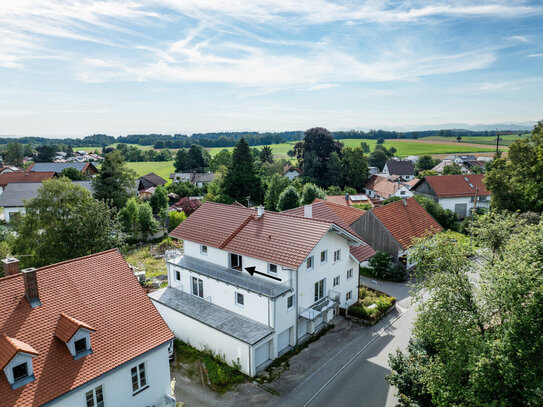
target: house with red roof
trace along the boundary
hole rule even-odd
[[[371,206],[374,206],[372,202],[368,196],[364,194],[350,194],[346,193],[345,195],[327,195],[324,200],[324,201],[342,205],[347,206],[351,206],[354,204],[367,204]],[[315,199],[321,201],[318,197]]]
[[[273,360],[318,331],[358,299],[358,266],[372,249],[340,220],[323,219],[311,213],[311,205],[303,215],[265,211],[263,207],[249,209],[239,205],[228,205],[206,202],[181,224],[170,233],[171,237],[184,240],[184,255],[167,260],[168,287],[149,294],[158,310],[177,337],[196,346],[205,347],[225,356],[225,361],[237,363],[245,374],[253,376],[263,369]]]
[[[170,396],[171,388],[168,349],[174,336],[142,288],[120,252],[115,249],[36,269],[32,268],[20,270],[18,259],[3,259],[4,276],[0,281],[0,404],[4,406],[85,406],[92,407],[115,406],[175,406],[175,399]]]
[[[484,174],[461,174],[459,175],[431,176],[427,176],[420,180],[413,189],[415,194],[426,196],[431,198],[445,209],[449,209],[456,213],[460,220],[471,214],[474,208],[483,208],[488,209],[490,206],[490,199],[491,195],[484,183]]]
[[[288,178],[291,181],[302,174],[302,170],[289,164],[286,164],[283,170],[283,176]]]
[[[403,183],[399,178],[394,181],[388,178],[393,178],[390,177],[377,174],[370,176],[364,188],[364,192],[368,197],[382,201],[395,196],[402,198],[407,198],[412,196],[411,188]]]
[[[385,251],[389,253],[395,262],[407,262],[409,250],[417,239],[433,235],[444,229],[414,198],[407,198],[379,207],[373,208],[367,212],[352,226],[356,233],[373,248],[378,251]],[[406,263],[408,268],[413,265]]]

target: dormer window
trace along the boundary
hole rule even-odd
[[[62,313],[59,318],[56,329],[55,334],[59,339],[65,343],[69,351],[74,358],[75,359],[79,359],[92,353],[91,342],[91,333],[95,331],[91,326],[65,314]]]
[[[32,358],[38,355],[37,351],[29,345],[14,338],[3,335],[0,338],[0,369],[2,369],[12,389],[14,390],[34,380]]]

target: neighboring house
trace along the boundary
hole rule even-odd
[[[143,290],[119,250],[115,249],[39,268],[19,269],[18,261],[12,258],[3,260],[5,277],[0,279],[0,367],[0,393],[2,406],[49,406],[60,407],[83,406],[92,407],[125,406],[175,406],[175,399],[169,395],[171,391],[168,350],[174,336]]]
[[[15,166],[4,166],[0,168],[0,174],[8,173],[13,172],[23,172],[23,170]]]
[[[473,172],[475,168],[476,169],[477,169],[479,173],[484,172],[486,168],[486,161],[478,160],[474,160],[476,161],[466,161],[462,164],[467,168],[468,168],[470,172]]]
[[[69,163],[34,163],[30,165],[27,169],[28,172],[54,172],[57,174],[61,174],[64,169],[69,168],[74,168],[89,177],[95,176],[98,172],[97,168],[93,164],[89,162],[75,163]]]
[[[284,168],[283,176],[288,178],[288,179],[292,181],[295,177],[296,178],[302,174],[302,170],[300,169],[287,164]]]
[[[400,177],[404,181],[409,181],[415,178],[415,169],[412,161],[402,160],[388,160],[383,169],[383,173],[387,176],[396,176]]]
[[[460,164],[466,161],[473,161],[477,160],[477,159],[475,155],[450,155],[445,158],[446,160],[450,160]]]
[[[481,208],[489,208],[490,204],[490,191],[487,190],[483,182],[484,174],[464,174],[461,175],[428,176],[421,180],[414,189],[415,194],[426,196],[439,203],[443,208],[453,210],[461,220],[471,213],[474,207]]]
[[[174,238],[183,239],[184,255],[167,261],[168,287],[149,294],[157,308],[177,337],[200,348],[206,348],[224,356],[227,363],[237,363],[243,373],[253,377],[273,360],[322,328],[339,312],[343,312],[358,299],[358,271],[360,260],[355,256],[368,248],[367,244],[347,230],[330,221],[319,220],[312,217],[310,206],[304,217],[243,207],[206,202],[169,235]]]
[[[201,188],[213,181],[215,177],[214,173],[209,172],[205,173],[191,172],[186,172],[184,173],[172,173],[169,178],[172,179],[172,183],[183,182],[189,182],[199,188]]]
[[[369,168],[369,172],[370,176],[376,174],[378,174],[380,172],[378,167],[377,167],[369,166],[371,167],[367,167]]]
[[[408,198],[397,201],[368,211],[356,222],[351,226],[359,236],[377,251],[387,251],[392,257],[395,262],[402,261],[409,269],[413,264],[407,264],[408,251],[416,239],[435,234],[443,229],[435,219],[413,198]]]
[[[7,185],[11,183],[39,183],[44,180],[49,179],[55,176],[55,172],[8,172],[0,174],[0,195]]]
[[[410,161],[414,164],[416,164],[420,158],[419,156],[415,155],[410,155],[406,157],[405,156],[405,160]]]
[[[363,194],[350,195],[349,193],[344,195],[327,195],[324,200],[329,202],[346,206],[351,206],[354,204],[369,204],[373,206],[372,202],[367,195]],[[315,201],[322,201],[318,197]]]
[[[3,208],[5,222],[9,222],[15,216],[20,213],[24,213],[25,209],[24,205],[27,200],[37,197],[38,191],[42,186],[42,182],[36,182],[32,183],[9,183],[4,189],[0,197],[0,207]],[[92,192],[92,185],[90,181],[75,181],[72,183],[79,185]]]
[[[408,187],[399,182],[394,182],[383,176],[375,175],[371,175],[364,189],[365,194],[370,198],[377,199],[381,201],[389,198],[393,196],[397,196],[403,198],[411,197],[413,194]]]
[[[149,173],[140,177],[138,180],[138,191],[146,190],[150,188],[155,188],[159,186],[165,185],[167,182],[166,180],[154,173]]]
[[[461,162],[460,163],[454,160],[445,159],[439,163],[434,167],[433,166],[432,171],[436,171],[437,173],[442,174],[443,172],[444,167],[449,166],[456,164],[460,166],[462,174],[463,173],[468,173],[470,172],[468,167]]]

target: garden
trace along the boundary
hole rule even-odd
[[[407,277],[406,267],[401,263],[394,263],[391,256],[386,251],[378,251],[369,261],[369,267],[360,267],[360,274],[366,277],[372,278],[385,281],[404,282]]]
[[[364,286],[359,286],[359,298],[356,303],[349,307],[348,311],[348,315],[362,321],[363,323],[372,325],[378,322],[396,303],[396,298],[388,295],[380,291]]]

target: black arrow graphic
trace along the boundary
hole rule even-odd
[[[270,278],[274,280],[281,281],[281,279],[279,278],[268,275],[268,274],[257,271],[255,266],[251,266],[253,267],[246,267],[245,270],[252,276],[255,274],[257,274]]]

